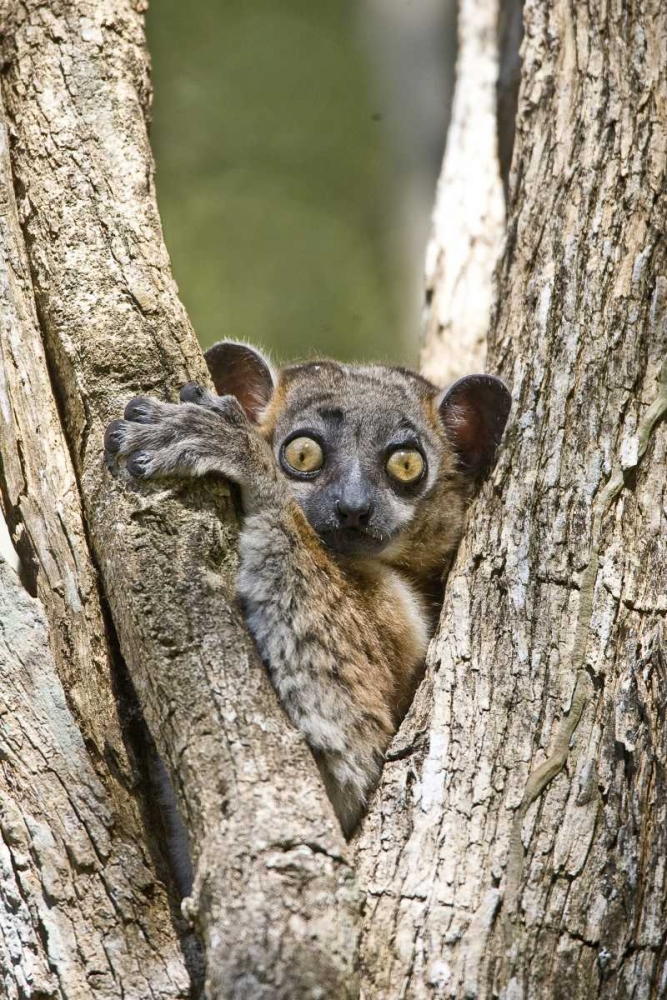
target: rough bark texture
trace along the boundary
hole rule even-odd
[[[0,987],[6,1000],[55,997],[119,1000],[172,1000],[189,997],[189,982],[168,916],[167,900],[142,851],[119,829],[107,793],[97,777],[77,725],[68,708],[49,645],[48,627],[40,602],[27,594],[10,568],[0,562]]]
[[[667,407],[667,252],[664,235],[667,224],[667,9],[661,0],[597,4],[529,0],[525,7],[525,42],[508,237],[498,279],[498,302],[490,348],[491,367],[512,382],[515,404],[499,466],[471,510],[469,527],[449,579],[439,634],[431,649],[428,675],[384,773],[382,789],[360,842],[360,875],[368,891],[361,961],[365,997],[624,998],[655,998],[667,995],[667,779],[665,614],[667,609],[667,427],[659,418]]]
[[[423,373],[437,384],[444,385],[467,373],[484,370],[492,295],[492,274],[498,259],[505,228],[505,204],[498,148],[497,90],[500,72],[500,41],[499,22],[502,0],[461,0],[459,7],[456,80],[451,121],[442,171],[437,190],[432,232],[426,255],[426,288],[425,339],[421,360]]]
[[[177,297],[160,231],[146,127],[149,88],[142,18],[127,0],[105,0],[76,4],[34,1],[4,5],[3,91],[10,123],[12,171],[46,353],[87,518],[93,550],[100,566],[123,653],[150,728],[171,772],[188,829],[197,878],[186,910],[203,936],[207,951],[207,994],[214,998],[354,996],[358,898],[341,837],[307,747],[287,722],[233,607],[234,511],[224,484],[192,488],[143,487],[113,479],[102,464],[102,429],[133,394],[146,393],[173,399],[184,381],[206,379],[201,352]]]
[[[52,393],[35,313],[31,282],[12,188],[4,110],[0,99],[0,448],[3,501],[21,553],[24,580],[48,610],[52,655],[40,603],[23,593],[13,573],[4,569],[1,582],[3,647],[0,675],[2,787],[0,827],[4,859],[0,891],[5,908],[2,933],[4,995],[10,997],[58,994],[75,996],[88,987],[107,997],[183,997],[190,991],[165,892],[156,880],[136,795],[140,779],[127,754],[111,684],[112,662],[106,642],[95,575],[85,540],[78,491]],[[114,912],[115,898],[123,904]]]
[[[36,313],[33,290],[14,195],[9,157],[9,141],[3,103],[0,95],[0,357],[0,453],[3,506],[21,562],[22,577],[29,591],[44,603],[51,623],[58,671],[85,736],[98,755],[100,777],[107,777],[122,813],[133,807],[122,789],[135,783],[117,716],[117,710],[111,687],[112,661],[105,634],[97,581],[86,542],[78,488],[51,387]]]

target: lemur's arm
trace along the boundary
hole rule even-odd
[[[133,399],[126,407],[124,418],[110,424],[105,437],[105,449],[112,458],[125,457],[128,471],[137,478],[193,477],[219,472],[240,487],[246,516],[241,535],[238,593],[245,606],[248,623],[284,708],[313,748],[340,820],[348,835],[354,827],[380,774],[383,755],[396,725],[389,709],[394,681],[388,660],[386,628],[366,592],[343,574],[317,538],[280,475],[270,447],[233,396],[217,396],[191,384],[182,391],[182,405],[167,404],[144,398]]]

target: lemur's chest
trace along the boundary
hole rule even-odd
[[[431,636],[432,626],[426,603],[414,585],[404,576],[392,568],[378,564],[371,567],[365,566],[357,578],[367,606],[369,618],[373,620],[376,632],[381,638],[383,659],[386,671],[376,671],[373,682],[386,689],[381,692],[396,719],[400,719],[408,708],[420,677],[429,640]]]
[[[395,638],[404,652],[404,662],[416,660],[422,661],[425,655],[429,639],[429,619],[422,598],[412,584],[395,570],[386,570],[378,596],[378,608],[381,618],[385,621],[387,629],[394,633]]]

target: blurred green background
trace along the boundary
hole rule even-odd
[[[443,17],[441,0],[396,0],[368,1],[266,0],[153,0],[147,20],[154,81],[152,140],[157,162],[157,189],[166,240],[181,295],[203,346],[225,337],[243,339],[269,349],[279,361],[322,354],[344,359],[373,359],[415,364],[418,350],[421,270],[432,200],[444,141],[451,80],[453,33],[452,17]],[[406,11],[416,6],[418,33],[406,38]],[[428,12],[437,14],[439,35],[434,39]],[[432,54],[430,70],[424,55],[424,42]]]

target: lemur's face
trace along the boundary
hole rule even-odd
[[[386,368],[347,368],[322,362],[288,370],[278,386],[284,393],[284,405],[277,411],[272,438],[275,458],[292,492],[314,530],[328,548],[343,555],[378,555],[398,539],[432,495],[441,478],[456,476],[454,454],[435,418],[435,390],[413,375]]]
[[[222,343],[206,353],[217,390],[234,394],[272,445],[277,465],[311,526],[328,549],[345,556],[393,555],[418,542],[420,524],[435,547],[434,535],[458,535],[467,483],[491,462],[509,411],[509,394],[501,382],[491,376],[473,376],[460,381],[446,394],[412,371],[378,366],[354,367],[323,361],[289,367],[274,376],[263,357],[244,345]]]

